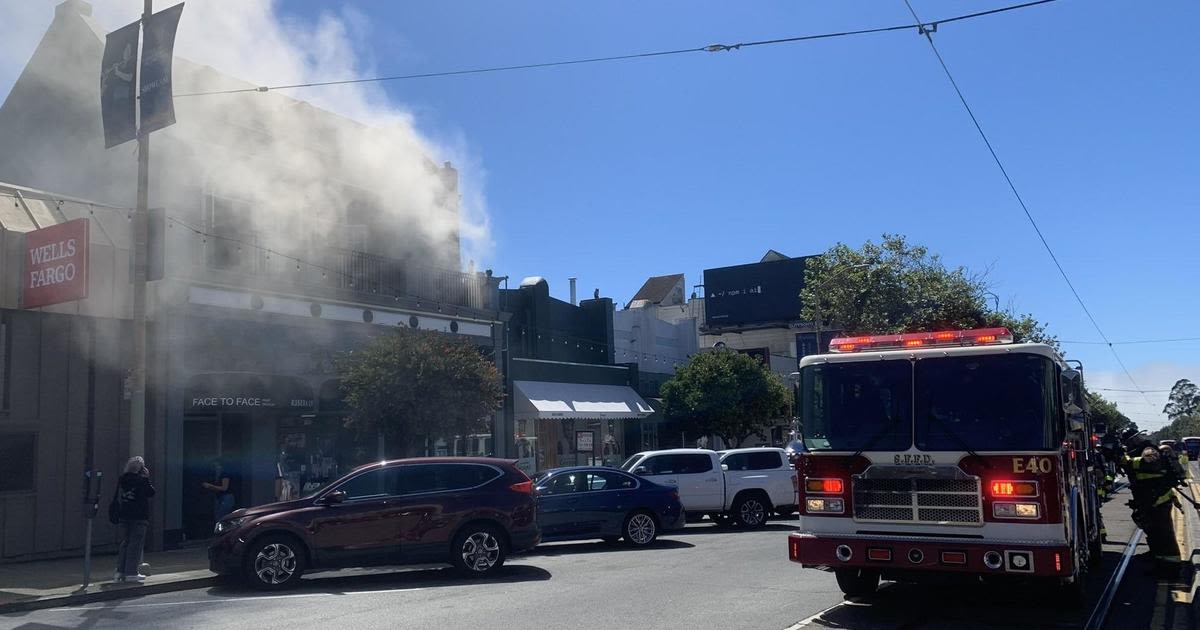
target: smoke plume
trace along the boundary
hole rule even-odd
[[[188,93],[367,76],[381,73],[364,42],[372,41],[369,20],[352,10],[326,11],[309,21],[284,16],[276,2],[265,0],[216,1],[187,1],[179,27],[174,63],[177,125],[152,136],[152,205],[199,208],[199,215],[210,212],[214,197],[247,210],[239,230],[272,247],[302,253],[322,244],[358,249],[364,247],[393,257],[457,268],[465,259],[482,260],[490,250],[488,222],[479,183],[483,174],[460,138],[442,144],[419,132],[411,114],[392,100],[380,85],[366,83],[277,92],[181,97]],[[134,204],[133,142],[107,151],[100,145],[99,120],[90,113],[78,124],[81,150],[92,167],[83,172],[56,172],[53,156],[31,153],[30,182],[14,182],[124,205]],[[13,82],[53,18],[59,0],[7,1],[0,33],[13,53],[0,64],[0,92]],[[45,84],[71,90],[80,103],[98,103],[98,60],[95,42],[65,44],[63,55],[94,56],[83,64],[67,58],[43,70]],[[91,17],[103,32],[136,20],[141,3],[124,0],[94,0]],[[441,168],[447,160],[466,172]],[[70,115],[63,114],[63,124],[70,128]],[[159,0],[157,10],[173,3]]]

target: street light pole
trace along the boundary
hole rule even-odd
[[[143,130],[139,119],[138,140],[138,171],[136,208],[133,219],[134,246],[133,311],[133,357],[134,363],[131,388],[129,442],[129,456],[143,455],[145,450],[146,352],[146,300],[148,228],[147,224],[148,204],[148,178],[150,143],[149,132]],[[153,0],[144,0],[144,11],[142,15],[143,34],[146,25],[153,12]],[[138,85],[138,96],[139,100],[142,86]]]

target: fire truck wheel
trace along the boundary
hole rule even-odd
[[[840,589],[846,597],[855,597],[873,594],[877,590],[880,579],[880,572],[858,568],[835,569],[836,580]]]

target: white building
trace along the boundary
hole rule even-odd
[[[673,374],[676,367],[684,363],[699,350],[698,322],[695,317],[686,314],[687,307],[684,301],[684,274],[650,277],[624,310],[614,312],[614,360],[618,363],[634,363],[638,365],[640,383],[644,395],[656,396],[659,385]]]

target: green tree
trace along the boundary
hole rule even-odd
[[[700,434],[711,434],[720,437],[728,447],[736,447],[752,435],[763,436],[770,421],[789,415],[791,392],[771,370],[750,356],[727,350],[698,353],[685,365],[678,368],[672,378],[662,385],[663,413],[668,420],[684,422]]]
[[[487,417],[499,409],[503,400],[503,390],[496,366],[469,343],[441,334],[399,328],[379,337],[362,349],[340,355],[335,361],[346,401],[351,410],[345,426],[363,433],[379,435],[391,455],[408,454],[419,438],[477,433],[487,427]]]
[[[1163,412],[1173,421],[1179,417],[1196,415],[1200,408],[1200,389],[1188,379],[1180,379],[1175,383],[1170,391],[1167,404],[1163,407]]]
[[[1085,391],[1090,415],[1092,422],[1105,424],[1110,434],[1119,434],[1126,429],[1132,427],[1136,430],[1137,425],[1120,411],[1116,405],[1099,394],[1091,391]]]
[[[815,320],[819,315],[824,329],[839,329],[851,334],[914,332],[1004,326],[1010,329],[1016,340],[1042,342],[1058,347],[1057,339],[1047,333],[1045,325],[1030,315],[988,308],[989,288],[984,276],[970,273],[965,267],[949,268],[925,246],[910,244],[904,236],[885,234],[880,244],[869,241],[857,249],[841,243],[807,262],[804,288],[801,292],[802,319]]]

